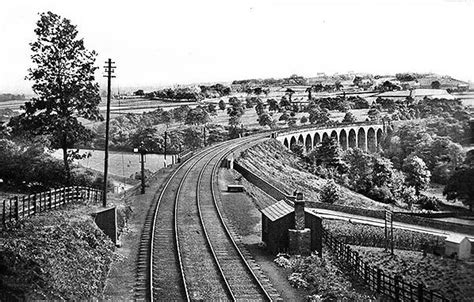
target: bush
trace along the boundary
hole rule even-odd
[[[369,192],[367,195],[371,198],[380,202],[387,203],[394,203],[395,201],[394,197],[391,191],[387,186],[383,186],[379,187],[378,186],[374,186]]]
[[[290,150],[297,155],[301,157],[303,154],[304,150],[304,146],[300,143],[296,143],[296,144],[291,145]]]
[[[341,192],[339,187],[333,180],[329,180],[323,187],[321,193],[321,201],[327,203],[334,203],[338,201],[341,197]]]
[[[421,209],[433,211],[435,211],[439,210],[439,205],[440,207],[441,202],[438,198],[434,197],[429,197],[425,195],[422,195],[418,198],[417,203]]]

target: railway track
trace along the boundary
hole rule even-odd
[[[224,222],[219,209],[214,185],[217,168],[222,158],[243,144],[258,140],[261,136],[225,142],[209,148],[195,155],[175,170],[166,181],[161,191],[156,194],[151,208],[147,216],[142,234],[138,260],[137,279],[135,290],[137,299],[156,300],[270,300],[278,296],[255,265],[243,256],[248,254],[240,249]]]

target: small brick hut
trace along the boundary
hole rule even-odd
[[[291,248],[290,245],[289,230],[295,228],[295,223],[298,219],[295,215],[295,208],[285,201],[281,200],[261,210],[262,214],[262,241],[266,244],[269,251],[274,254],[281,252],[290,252]],[[304,201],[303,203],[303,207],[298,211],[302,216],[304,212],[304,226],[311,230],[310,251],[317,251],[319,255],[321,255],[322,247],[322,219],[305,209],[304,208]]]

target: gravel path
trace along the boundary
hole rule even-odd
[[[218,175],[220,192],[216,192],[221,194],[221,199],[224,209],[224,215],[232,224],[235,230],[242,238],[242,242],[265,274],[271,282],[274,287],[284,301],[306,301],[306,297],[310,293],[304,290],[293,288],[288,281],[288,273],[284,269],[280,268],[273,262],[274,256],[258,246],[261,241],[261,214],[256,207],[261,207],[271,202],[271,201],[260,194],[256,193],[258,189],[249,183],[245,183],[246,190],[254,193],[255,200],[246,193],[227,193],[227,184],[235,184],[239,182],[234,179],[238,177],[236,173],[230,170],[224,169],[219,169]],[[262,199],[263,203],[258,202]]]

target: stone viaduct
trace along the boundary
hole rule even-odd
[[[386,131],[386,124],[378,124],[363,122],[364,123],[345,124],[347,125],[322,126],[306,127],[278,133],[276,139],[282,143],[286,148],[290,148],[294,144],[299,143],[305,146],[305,151],[308,152],[312,150],[315,146],[326,138],[332,137],[336,138],[343,150],[347,150],[349,148],[358,148],[367,151],[373,152],[377,150],[381,141],[383,135]]]

